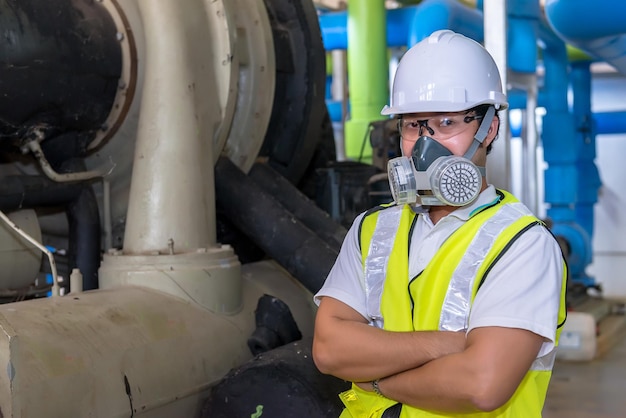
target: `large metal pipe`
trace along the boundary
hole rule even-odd
[[[69,227],[69,236],[70,272],[73,267],[78,267],[83,274],[84,281],[83,286],[85,290],[96,289],[98,285],[98,270],[100,263],[100,227],[99,212],[94,192],[88,185],[77,183],[56,183],[44,177],[36,176],[9,176],[1,178],[0,187],[0,210],[11,211],[26,208],[49,207],[66,207]]]
[[[280,264],[309,290],[314,293],[321,287],[337,256],[338,252],[334,250],[313,232],[299,221],[275,199],[266,193],[227,158],[222,157],[217,161],[215,174],[217,203],[228,215],[231,221],[270,256]]]
[[[350,47],[347,54],[348,62],[348,80],[351,102],[351,110],[349,119],[345,123],[345,148],[346,156],[350,159],[362,161],[371,161],[372,155],[372,147],[366,142],[370,129],[370,122],[386,118],[379,113],[388,100],[388,91],[387,82],[388,78],[387,48],[385,36],[386,32],[386,22],[385,5],[382,0],[354,0],[348,3],[348,35]]]
[[[4,176],[0,182],[0,210],[5,211],[10,211],[22,208],[31,208],[43,206],[61,206],[66,204],[76,198],[85,186],[81,184],[73,183],[56,183],[44,177],[25,175]]]
[[[200,55],[198,43],[189,41],[212,35],[210,29],[224,26],[225,17],[219,14],[208,13],[201,2],[188,3],[184,8],[175,0],[162,1],[139,0],[138,5],[142,14],[148,47],[146,51],[146,70],[131,186],[123,251],[127,254],[144,254],[160,251],[167,254],[170,240],[174,242],[177,253],[215,247],[215,227],[213,193],[213,171],[210,165],[213,158],[212,139],[221,120],[218,102],[204,99],[205,95],[214,95],[217,91],[217,76],[210,71],[213,47],[206,45],[207,54]],[[201,23],[194,18],[204,13],[212,20]]]
[[[339,417],[344,407],[337,394],[349,389],[350,383],[330,375],[322,375],[312,361],[312,339],[305,339],[272,350],[230,371],[228,375],[213,388],[209,397],[202,408],[200,418],[227,418],[249,416],[251,411],[257,411],[253,416],[263,416],[286,417],[305,416],[309,418]]]
[[[333,220],[328,213],[319,208],[319,207],[284,177],[274,170],[269,165],[262,163],[256,163],[252,168],[249,174],[249,177],[271,195],[300,221],[319,236],[332,248],[338,252],[342,244],[344,238],[347,232],[343,226]]]
[[[83,290],[90,290],[98,288],[98,270],[100,266],[101,250],[101,230],[99,212],[97,202],[94,191],[90,188],[84,187],[80,194],[72,201],[67,206],[67,212],[69,228],[69,254],[70,258],[69,262],[68,271],[72,271],[75,267],[81,271],[83,278],[82,286]]]
[[[544,9],[547,21],[562,40],[614,66],[621,74],[626,75],[626,25],[624,25],[624,18],[626,11],[626,3],[620,1],[606,0],[596,0],[592,4],[585,0],[546,0]]]
[[[0,26],[3,32],[3,41],[0,46],[0,131],[4,137],[18,137],[33,123],[44,121],[52,126],[56,133],[75,131],[93,133],[101,129],[111,109],[118,87],[118,82],[121,72],[121,51],[114,22],[101,2],[87,2],[80,0],[0,0]]]
[[[101,289],[132,285],[146,286],[183,298],[215,312],[233,314],[241,309],[243,301],[240,264],[229,246],[217,246],[213,170],[213,141],[222,135],[218,132],[223,121],[222,107],[216,96],[222,92],[220,80],[232,73],[235,59],[216,60],[222,44],[218,41],[207,44],[201,40],[211,39],[218,32],[224,35],[233,30],[224,7],[228,1],[188,2],[182,8],[179,0],[137,0],[147,41],[145,57],[145,75],[124,238],[122,250],[110,252],[103,257],[98,279]]]

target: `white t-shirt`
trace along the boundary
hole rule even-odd
[[[562,279],[562,254],[557,242],[545,228],[533,227],[521,235],[494,265],[478,292],[470,311],[468,332],[475,328],[493,326],[525,329],[544,337],[545,341],[539,353],[538,358],[553,350],[557,325]],[[315,296],[315,302],[319,304],[320,297],[327,296],[337,299],[353,308],[369,321],[367,314],[362,263],[358,232],[363,212],[354,221],[346,236],[338,257],[323,286]],[[427,213],[419,213],[411,239],[409,262],[409,280],[423,271],[443,242],[478,209],[491,204],[498,199],[494,186],[489,186],[473,204],[456,210],[433,225]]]

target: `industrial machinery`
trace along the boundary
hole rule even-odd
[[[0,317],[0,357],[7,372],[0,377],[0,417],[171,417],[234,416],[222,402],[247,410],[249,401],[257,402],[243,415],[280,413],[305,408],[324,416],[337,410],[337,380],[321,375],[313,366],[310,349],[315,307],[312,298],[333,263],[345,230],[297,189],[321,161],[334,157],[324,143],[334,144],[324,101],[325,55],[313,2],[283,0],[18,0],[1,0],[0,19],[4,36],[0,48],[0,114],[2,271]],[[231,377],[208,402],[210,390],[228,374],[264,352],[271,357],[272,375],[256,374],[256,390],[264,389],[266,401],[257,401],[251,388],[241,397],[225,388]]]

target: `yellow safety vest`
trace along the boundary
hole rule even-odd
[[[364,217],[360,227],[360,242],[367,289],[372,292],[367,298],[378,299],[384,329],[394,331],[462,330],[466,328],[470,308],[481,285],[493,265],[510,245],[529,228],[543,224],[510,194],[497,190],[501,200],[492,205],[478,210],[444,242],[423,272],[409,281],[408,259],[411,231],[417,217],[409,206],[388,206],[372,212]],[[497,418],[540,418],[552,371],[556,347],[566,316],[565,300],[567,267],[563,260],[563,280],[555,348],[552,352],[536,360],[509,401],[497,410],[489,413],[462,414],[467,418],[484,417]],[[341,393],[340,397],[346,407],[340,418],[377,418],[397,402],[353,386],[351,390]],[[404,404],[400,418],[453,416],[422,410]],[[383,245],[370,246],[374,242],[393,242],[393,250]],[[467,309],[457,309],[463,305]]]

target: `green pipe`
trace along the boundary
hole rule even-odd
[[[590,56],[590,55],[583,51],[575,47],[570,45],[566,45],[566,49],[569,62],[588,61],[592,61],[595,59]]]
[[[388,62],[386,39],[386,12],[384,0],[351,0],[348,4],[348,47],[347,51],[348,69],[348,85],[350,97],[351,114],[345,125],[345,146],[347,159],[371,163],[372,151],[369,141],[369,125],[372,121],[385,119],[380,114],[381,109],[388,101]]]

